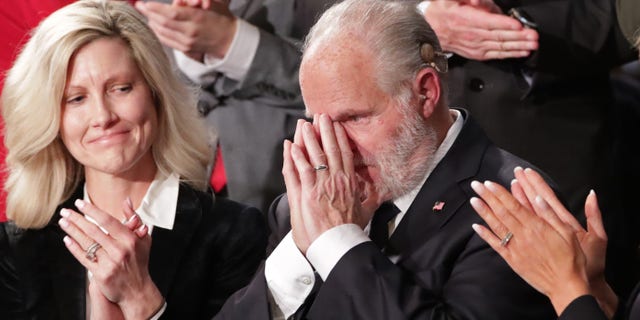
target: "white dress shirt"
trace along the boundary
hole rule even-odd
[[[365,231],[355,224],[344,224],[330,229],[319,236],[308,248],[306,257],[300,252],[293,240],[291,232],[287,234],[265,262],[265,276],[270,295],[270,307],[275,319],[285,319],[294,314],[304,302],[315,284],[314,268],[322,279],[326,280],[332,270],[344,254],[359,244],[370,240]],[[434,154],[434,160],[427,170],[421,183],[405,195],[393,201],[401,212],[390,223],[390,236],[396,228],[415,199],[421,188],[433,170],[442,159],[455,141],[462,128],[464,120],[459,111],[452,109],[450,114],[456,119],[449,129],[445,138]]]

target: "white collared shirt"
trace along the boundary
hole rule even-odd
[[[293,315],[306,299],[315,283],[314,268],[321,278],[325,280],[342,256],[359,244],[370,240],[365,231],[355,224],[344,224],[330,229],[319,236],[308,248],[306,257],[300,252],[293,240],[291,232],[287,234],[265,262],[265,275],[270,296],[270,306],[275,319],[285,319]],[[464,120],[459,110],[450,109],[451,115],[456,119],[449,129],[445,138],[435,152],[432,164],[427,170],[421,183],[405,195],[393,201],[401,212],[390,223],[390,236],[397,227],[431,173],[453,145],[462,128]]]

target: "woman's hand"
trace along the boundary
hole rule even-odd
[[[606,281],[604,276],[607,242],[608,238],[605,232],[595,192],[591,191],[586,199],[584,208],[587,221],[586,231],[575,218],[561,203],[553,191],[539,174],[531,169],[516,168],[515,175],[528,201],[533,201],[538,195],[543,198],[562,221],[571,228],[578,240],[581,248],[586,258],[586,270],[592,293],[596,298],[607,315],[611,318],[615,312],[618,302],[617,297]]]
[[[155,312],[163,303],[163,298],[148,273],[148,264],[151,241],[147,227],[141,223],[129,205],[125,206],[125,215],[130,218],[124,224],[91,204],[77,199],[75,205],[82,213],[96,221],[100,227],[91,222],[75,211],[68,209],[61,209],[62,218],[59,223],[68,236],[63,239],[67,247],[77,260],[91,272],[92,276],[91,280],[107,300],[118,304],[125,318],[130,319],[147,318]],[[133,231],[128,227],[140,225]],[[95,248],[97,242],[98,248],[90,251],[91,247]]]
[[[500,254],[516,273],[536,289],[549,297],[557,313],[561,313],[571,301],[580,296],[589,293],[589,286],[586,269],[586,260],[574,231],[570,226],[564,223],[542,197],[536,196],[531,202],[536,211],[535,213],[521,203],[504,188],[498,184],[488,181],[483,184],[475,181],[470,185],[482,199],[472,198],[470,203],[488,225],[491,230],[483,226],[474,224],[472,228]],[[504,240],[508,233],[513,234],[510,240]],[[517,182],[511,188],[520,188]],[[564,283],[559,287],[558,283]]]

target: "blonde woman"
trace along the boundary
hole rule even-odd
[[[159,42],[138,13],[125,2],[89,0],[73,3],[53,13],[36,28],[8,74],[2,96],[9,176],[5,188],[8,194],[7,215],[11,221],[0,226],[0,319],[41,319],[129,318],[134,319],[160,313],[169,318],[209,319],[217,312],[229,295],[247,283],[264,255],[266,232],[262,216],[257,210],[226,200],[212,198],[206,187],[206,168],[211,152],[196,113],[194,93],[176,78]],[[163,303],[130,305],[132,297]]]

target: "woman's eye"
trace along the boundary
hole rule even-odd
[[[75,96],[71,97],[66,100],[67,104],[78,104],[84,101],[85,97],[83,96]]]
[[[115,91],[120,92],[130,92],[132,88],[132,86],[130,85],[121,85],[114,87]]]

